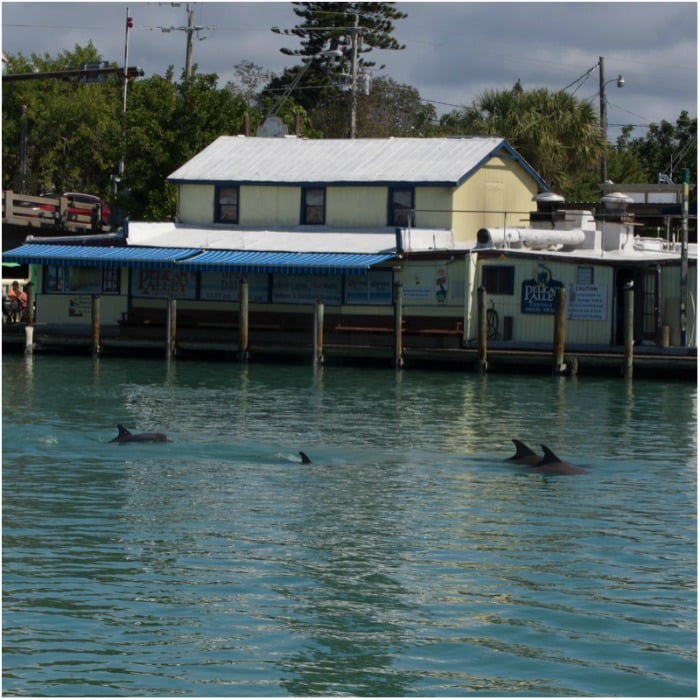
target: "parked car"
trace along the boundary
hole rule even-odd
[[[102,229],[110,230],[111,226],[111,211],[106,202],[97,196],[83,193],[66,192],[61,195],[53,194],[44,194],[40,196],[54,200],[62,198],[67,198],[66,222],[79,222],[88,223],[93,212],[97,209],[99,213],[99,222]],[[38,204],[39,216],[55,216],[59,209],[54,203]]]

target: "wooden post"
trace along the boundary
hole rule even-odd
[[[480,286],[477,291],[477,316],[478,338],[478,354],[477,367],[482,373],[486,373],[488,368],[487,355],[487,339],[488,333],[486,307],[486,287]]]
[[[240,281],[239,291],[240,289],[239,316],[239,360],[244,361],[248,359],[249,336],[248,322],[249,320],[249,291],[247,278],[243,277]]]
[[[34,308],[34,302],[33,283],[30,281],[25,287],[27,298],[27,302],[25,324],[25,353],[32,353],[34,346],[33,340]]]
[[[566,370],[566,365],[564,360],[566,322],[566,289],[563,287],[558,287],[555,293],[555,312],[554,323],[553,346],[553,374],[558,375],[564,374]]]
[[[26,320],[26,326],[33,326],[34,322],[34,285],[30,280],[25,287],[25,291],[27,295]]]
[[[92,330],[92,336],[91,349],[93,356],[99,355],[101,349],[100,346],[100,296],[97,294],[93,294],[92,297],[91,320]]]
[[[314,338],[313,359],[314,365],[323,364],[324,360],[323,353],[324,325],[324,304],[319,300],[316,301],[314,309]]]
[[[394,307],[394,362],[395,368],[402,368],[404,363],[403,358],[403,341],[402,337],[403,315],[403,290],[401,282],[395,282]]]
[[[634,336],[634,287],[633,282],[629,282],[625,287],[625,351],[623,373],[626,378],[632,378],[633,374],[633,358]]]
[[[177,306],[176,299],[172,297],[169,297],[167,306],[166,349],[166,357],[170,358],[176,354],[176,343],[177,327],[176,329]]]

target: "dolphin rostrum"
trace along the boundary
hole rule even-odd
[[[304,464],[310,464],[313,462],[312,461],[305,452],[301,451],[300,450],[299,454],[301,458],[301,463]]]
[[[165,434],[152,432],[146,433],[140,433],[136,434],[132,433],[121,424],[118,424],[118,436],[109,442],[125,443],[132,442],[166,442],[170,440]]]
[[[553,453],[546,445],[542,445],[544,456],[541,461],[531,467],[532,469],[542,473],[557,474],[584,474],[589,473],[587,470],[562,460]]]
[[[506,460],[513,463],[525,465],[534,466],[543,460],[543,458],[535,453],[526,445],[521,441],[513,438],[512,441],[515,445],[516,449],[516,453],[511,457]]]

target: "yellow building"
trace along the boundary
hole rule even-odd
[[[36,239],[2,256],[6,260],[34,265],[37,305],[42,320],[86,328],[91,324],[93,298],[100,295],[100,324],[125,334],[132,325],[147,325],[149,331],[166,324],[176,302],[178,327],[233,327],[245,300],[254,328],[277,328],[283,343],[298,331],[307,341],[315,304],[323,303],[329,327],[343,343],[351,337],[387,344],[399,301],[406,346],[472,348],[478,336],[476,312],[478,289],[486,289],[490,342],[525,345],[551,344],[555,289],[568,290],[567,343],[584,346],[614,346],[622,343],[625,288],[633,282],[636,290],[634,330],[638,342],[695,345],[696,248],[685,251],[685,267],[677,244],[639,240],[618,196],[611,197],[613,211],[597,220],[590,211],[564,211],[561,200],[504,139],[494,138],[310,140],[294,137],[269,138],[221,137],[169,176],[178,191],[175,222],[128,222],[119,242],[111,234],[102,245],[75,245],[79,240]]]

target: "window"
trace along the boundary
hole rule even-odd
[[[482,269],[482,284],[485,288],[487,293],[491,294],[514,295],[514,290],[515,267],[511,266],[490,265],[485,265]]]
[[[414,192],[413,188],[391,188],[389,192],[389,220],[388,225],[406,227],[411,226],[415,226],[414,201]]]
[[[117,268],[99,268],[71,267],[63,265],[46,265],[44,290],[49,293],[95,294],[99,293],[118,294],[120,290],[120,283],[121,271]]]
[[[313,187],[315,188],[302,188],[302,201],[301,224],[321,225],[325,223],[325,188]]]
[[[592,285],[594,282],[594,271],[593,267],[585,266],[579,266],[577,269],[577,275],[576,284],[581,285]]]
[[[220,186],[216,188],[216,205],[215,222],[238,224],[239,218],[239,188],[235,186]]]

